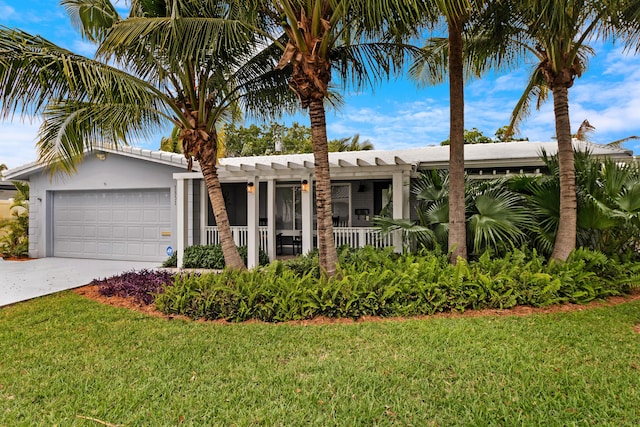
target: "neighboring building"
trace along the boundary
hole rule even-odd
[[[105,148],[88,153],[73,176],[56,175],[51,177],[42,166],[34,163],[4,172],[9,179],[29,181],[30,185],[30,257],[50,256],[88,258],[163,261],[171,251],[177,250],[180,258],[184,247],[193,244],[217,243],[217,231],[201,174],[196,163],[192,172],[186,172],[186,159],[178,154],[125,147],[117,150]],[[281,252],[307,252],[315,246],[315,221],[313,191],[314,164],[312,154],[300,154],[220,159],[219,172],[234,237],[238,244],[250,246],[249,265],[256,265],[258,245],[268,252],[272,259]],[[329,154],[333,189],[333,212],[335,243],[359,246],[370,244],[384,246],[401,243],[389,236],[382,239],[372,226],[372,217],[388,205],[394,218],[410,218],[412,213],[409,182],[422,170],[447,168],[449,147],[434,146],[407,150],[342,152]],[[522,173],[539,174],[543,165],[539,157],[542,148],[550,155],[557,151],[557,143],[513,142],[465,146],[466,169],[471,176],[480,177]],[[576,150],[588,149],[595,155],[610,157],[625,161],[633,160],[633,153],[627,150],[575,141]]]
[[[0,220],[11,218],[11,212],[10,207],[17,192],[15,186],[11,182],[0,180]]]

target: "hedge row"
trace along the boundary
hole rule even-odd
[[[236,322],[254,319],[271,322],[306,319],[318,316],[357,318],[363,316],[407,316],[487,308],[510,308],[517,305],[544,306],[568,302],[581,303],[629,292],[638,283],[640,266],[619,263],[598,252],[577,249],[566,263],[548,263],[534,252],[516,250],[501,258],[490,258],[488,254],[473,262],[459,261],[455,266],[448,263],[446,256],[428,253],[398,256],[389,250],[364,249],[342,251],[338,277],[330,280],[319,276],[316,255],[299,258],[289,263],[277,262],[253,271],[225,271],[220,274],[177,276],[174,283],[155,298],[156,307],[167,314],[182,314],[192,318],[223,319]]]

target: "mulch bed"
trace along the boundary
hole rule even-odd
[[[319,317],[305,320],[284,322],[288,324],[307,325],[348,324],[366,322],[399,321],[418,319],[451,318],[492,316],[525,316],[535,314],[563,313],[584,310],[599,307],[606,307],[637,300],[640,300],[640,288],[634,288],[630,295],[612,297],[604,301],[594,301],[585,305],[569,304],[556,305],[548,307],[539,308],[526,306],[519,306],[509,309],[494,309],[468,310],[463,313],[455,312],[440,313],[428,316],[400,317],[385,318],[381,317],[365,316],[356,320],[345,318],[331,318]],[[98,290],[98,285],[89,285],[74,289],[75,293],[104,304],[130,309],[152,316],[168,319],[177,319],[192,320],[185,316],[173,315],[167,315],[157,310],[154,305],[142,305],[137,303],[131,298],[125,298],[116,296],[108,297],[101,295]],[[208,321],[209,322],[223,324],[231,324],[223,320]],[[636,332],[640,333],[640,323],[633,328]],[[243,323],[266,323],[252,320]]]

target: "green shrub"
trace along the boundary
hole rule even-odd
[[[216,245],[195,245],[185,248],[182,268],[222,269],[225,267],[224,255],[220,244]],[[162,265],[164,267],[177,267],[177,254],[173,253]],[[259,251],[259,265],[265,265],[269,263],[269,259],[266,252],[261,249]],[[238,247],[239,254],[246,265],[248,256],[248,250],[246,246]]]
[[[434,253],[395,255],[388,250],[364,249],[340,249],[341,264],[337,276],[331,280],[320,276],[316,253],[285,262],[278,261],[255,271],[226,271],[220,274],[183,277],[157,297],[156,307],[167,314],[182,314],[193,318],[220,319],[239,321],[254,319],[274,322],[310,318],[318,316],[358,318],[362,316],[404,316],[484,308],[501,309],[521,305],[544,306],[566,302],[581,303],[627,292],[639,282],[638,266],[615,262],[600,253],[586,250],[575,251],[566,263],[547,263],[535,251],[515,250],[500,258],[492,258],[486,254],[471,262],[462,261],[450,266],[445,255]]]

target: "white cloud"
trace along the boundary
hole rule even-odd
[[[13,19],[16,15],[16,12],[14,8],[10,6],[3,2],[0,2],[0,12],[1,22],[4,22],[5,20],[9,20]]]
[[[0,163],[4,163],[11,169],[37,160],[37,156],[35,147],[36,143],[36,137],[39,125],[36,123],[18,123],[0,122],[0,131],[2,136],[0,139]]]

